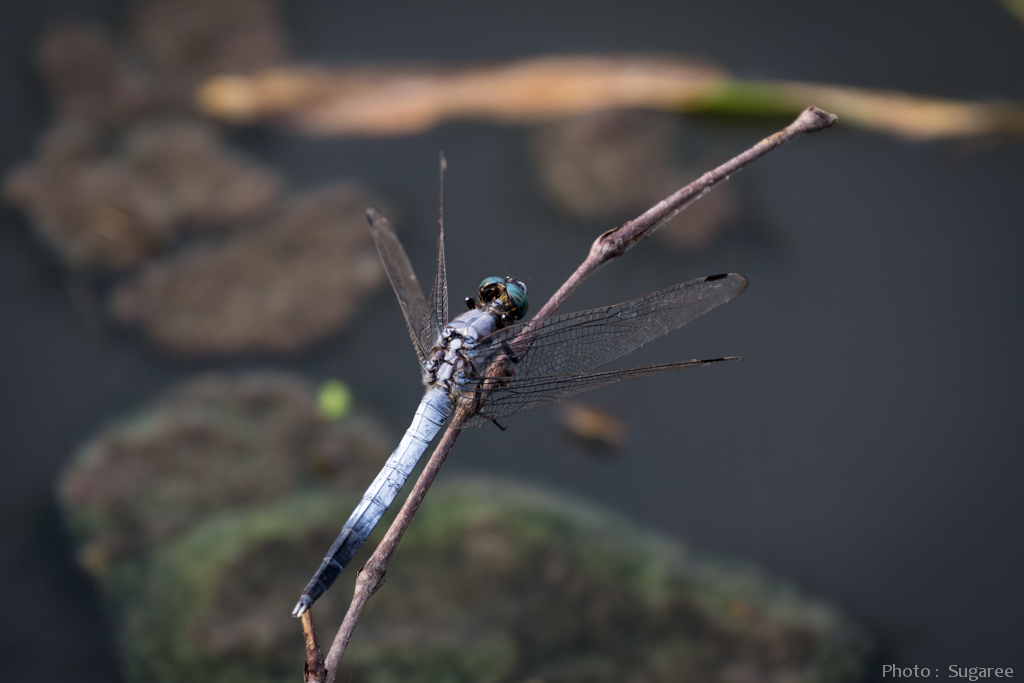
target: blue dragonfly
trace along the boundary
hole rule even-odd
[[[425,297],[403,247],[388,220],[372,207],[367,213],[372,235],[402,310],[427,390],[402,440],[365,493],[293,609],[293,616],[301,616],[329,587],[350,562],[397,495],[432,439],[454,413],[461,428],[474,426],[626,380],[731,360],[737,357],[685,361],[616,370],[596,370],[741,294],[749,284],[745,277],[731,273],[705,277],[654,292],[620,304],[524,322],[529,305],[526,285],[513,277],[487,277],[478,288],[478,298],[465,299],[469,309],[449,322],[443,220],[440,225],[436,274],[429,300]]]

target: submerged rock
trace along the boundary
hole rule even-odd
[[[660,538],[597,509],[533,488],[502,480],[452,480],[431,494],[388,574],[388,582],[360,625],[360,639],[351,652],[369,680],[433,681],[447,675],[465,681],[623,681],[854,680],[859,673],[864,643],[857,631],[832,610],[801,597],[754,571],[694,558],[680,543]]]
[[[677,116],[648,112],[613,110],[580,115],[542,127],[534,137],[533,150],[536,169],[545,192],[552,202],[571,217],[583,221],[622,221],[635,217],[697,177],[700,173],[681,168],[674,162],[678,140]],[[655,237],[678,249],[698,249],[707,246],[736,215],[736,197],[727,185],[721,185],[712,192],[686,208],[684,213],[658,230]]]
[[[287,37],[276,3],[271,0],[147,0],[132,4],[129,14],[130,36],[114,35],[96,23],[63,21],[52,26],[43,35],[36,62],[58,118],[121,126],[154,114],[182,113],[196,110],[193,91],[201,80],[213,74],[244,74],[278,65],[287,55]]]
[[[175,227],[161,198],[150,184],[139,182],[126,164],[102,156],[103,135],[91,124],[76,122],[57,126],[42,140],[35,159],[10,173],[4,180],[4,197],[28,215],[37,233],[71,269],[82,270],[97,267],[125,267],[133,265],[161,250],[173,238]]]
[[[357,502],[360,494],[339,495],[307,493],[293,496],[245,513],[220,515],[204,521],[185,536],[156,549],[140,580],[130,570],[115,568],[101,585],[106,595],[114,598],[119,644],[128,681],[166,681],[274,683],[299,680],[305,655],[301,627],[289,612]],[[351,597],[355,571],[347,572],[315,606],[317,624],[325,647],[340,623]],[[356,563],[368,556],[364,551]]]
[[[4,181],[4,197],[29,215],[38,233],[70,267],[80,270],[96,267],[131,267],[164,250],[184,229],[226,225],[253,218],[268,210],[277,201],[283,185],[275,172],[224,147],[216,130],[207,124],[183,120],[158,120],[136,126],[123,135],[109,136],[96,125],[79,121],[58,125],[42,140],[35,159],[10,173]]]
[[[198,246],[147,266],[137,276],[119,284],[113,296],[113,313],[119,321],[140,326],[159,347],[180,355],[220,354],[246,352],[294,352],[335,332],[351,318],[366,295],[384,284],[385,276],[366,224],[365,210],[374,200],[358,188],[348,185],[336,185],[303,195],[287,203],[276,218],[220,244]]]
[[[110,426],[87,444],[61,479],[59,493],[71,527],[80,540],[81,564],[98,576],[120,560],[134,556],[184,533],[200,520],[219,511],[256,506],[287,496],[299,488],[317,485],[356,491],[370,481],[390,450],[378,427],[360,418],[332,421],[321,418],[311,387],[293,375],[253,373],[234,378],[218,375],[201,377],[169,391],[155,405],[133,417]]]
[[[271,0],[145,0],[132,6],[130,26],[133,42],[159,76],[167,96],[171,101],[194,109],[194,89],[203,78],[217,73],[243,74],[271,67],[281,62],[287,53],[287,36],[276,3]]]
[[[386,586],[371,600],[348,651],[342,675],[361,682],[420,681],[562,682],[593,681],[843,682],[857,680],[867,652],[863,636],[832,609],[813,602],[754,571],[696,558],[678,543],[659,538],[600,511],[533,488],[503,480],[449,479],[431,490],[389,568]],[[305,383],[289,375],[249,375],[236,378],[204,377],[171,392],[153,408],[104,432],[83,450],[62,479],[61,500],[69,524],[82,547],[80,557],[109,604],[128,681],[269,682],[297,680],[304,656],[300,628],[289,611],[387,452],[374,427],[358,420],[326,421],[319,417],[313,393]],[[312,608],[323,643],[329,642],[350,600],[355,571],[385,531],[393,509],[347,572]]]
[[[276,172],[227,149],[214,126],[194,120],[167,119],[195,112],[192,91],[198,81],[212,73],[244,73],[274,65],[284,57],[286,38],[273,0],[148,0],[134,5],[131,14],[132,39],[112,35],[98,24],[64,22],[53,25],[43,36],[36,63],[58,121],[41,142],[36,157],[5,177],[4,196],[28,215],[39,234],[73,270],[132,267],[163,251],[186,228],[228,225],[264,214],[276,203],[283,189]]]
[[[228,149],[223,144],[219,132],[210,125],[188,120],[157,120],[137,127],[129,132],[124,142],[127,160],[136,174],[160,188],[174,213],[173,220],[187,227],[205,227],[229,225],[236,222],[254,220],[272,208],[281,194],[282,182],[275,171]]]
[[[102,26],[92,23],[64,23],[53,26],[44,34],[37,58],[38,69],[46,87],[57,117],[61,119],[96,122],[108,125],[123,125],[137,120],[158,107],[160,98],[158,84],[152,74],[141,64],[131,59]]]
[[[693,559],[679,544],[659,539],[595,509],[508,481],[455,479],[432,490],[388,571],[387,584],[373,597],[362,618],[344,664],[354,681],[576,682],[661,681],[855,681],[862,668],[866,641],[833,610],[806,600],[755,572]],[[302,637],[288,610],[355,500],[312,493],[255,511],[211,519],[177,541],[159,550],[136,598],[126,604],[122,645],[132,680],[285,681],[294,679],[303,664]],[[312,608],[323,640],[330,640],[350,599],[354,572],[349,572]],[[369,546],[382,536],[383,524]]]

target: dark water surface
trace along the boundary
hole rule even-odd
[[[683,257],[647,243],[598,273],[571,301],[567,310],[611,303],[710,273],[737,271],[749,276],[751,288],[734,302],[631,356],[638,363],[738,354],[748,361],[621,385],[589,396],[587,400],[621,416],[631,428],[628,450],[615,461],[574,463],[578,455],[558,439],[549,408],[509,419],[509,430],[477,429],[463,435],[446,469],[511,475],[589,499],[707,550],[759,563],[846,610],[881,637],[883,662],[948,670],[949,665],[1010,667],[1023,676],[1024,461],[1024,365],[1020,353],[1024,284],[1024,146],[1017,144],[912,144],[840,127],[776,151],[733,179],[745,202],[743,226],[709,252]],[[6,208],[0,212],[0,534],[0,671],[4,680],[118,680],[106,630],[93,589],[77,571],[52,500],[53,479],[81,442],[112,417],[131,412],[180,379],[211,368],[279,367],[349,382],[362,404],[402,430],[422,393],[414,358],[393,296],[384,291],[355,325],[298,358],[192,363],[168,360],[131,332],[87,327],[70,306],[64,270],[31,236],[23,217]],[[299,59],[508,58],[546,53],[658,51],[703,54],[741,77],[813,80],[967,98],[1020,97],[1024,73],[1024,31],[993,2],[822,3],[515,3],[513,10],[475,3],[350,5],[312,0],[287,4],[286,13]],[[282,170],[293,189],[357,178],[391,198],[402,214],[398,226],[423,279],[431,270],[436,210],[436,154],[443,147],[450,162],[446,203],[450,293],[459,302],[486,275],[510,273],[527,281],[535,306],[543,302],[581,260],[598,229],[570,225],[543,200],[529,169],[526,128],[452,123],[422,136],[379,140],[315,140],[273,130],[234,133],[235,143]],[[44,99],[31,71],[29,54],[45,22],[60,14],[115,22],[122,2],[6,3],[0,29],[0,171],[26,159],[49,120]],[[778,127],[775,122],[696,121],[685,123],[686,139],[721,161]]]

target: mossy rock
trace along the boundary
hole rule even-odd
[[[276,504],[244,512],[227,513],[199,525],[192,532],[155,551],[147,565],[143,582],[111,571],[104,582],[107,594],[120,596],[115,610],[120,616],[117,630],[129,681],[190,681],[267,683],[298,680],[302,670],[303,642],[298,621],[290,616],[292,606],[359,496],[316,493],[296,496]],[[336,629],[347,603],[342,581],[316,608],[323,628],[330,622]],[[351,580],[347,592],[351,597]]]
[[[678,543],[661,539],[588,506],[508,481],[449,479],[432,489],[396,554],[383,589],[368,603],[340,674],[355,682],[432,681],[524,682],[703,681],[843,682],[857,679],[866,653],[865,639],[839,615],[752,571],[694,558]],[[85,447],[62,477],[60,496],[68,524],[80,544],[80,561],[99,584],[112,616],[129,681],[272,682],[298,680],[304,651],[298,623],[289,610],[388,452],[388,441],[369,420],[353,418],[331,421],[321,417],[310,385],[294,375],[253,373],[232,377],[207,375],[172,390],[151,407],[104,430]],[[328,645],[347,607],[356,573],[394,514],[393,510],[339,581],[313,608],[320,635]]]
[[[850,681],[858,679],[867,650],[865,637],[831,609],[810,601],[753,571],[694,558],[677,543],[656,537],[590,507],[507,481],[457,479],[437,487],[428,497],[395,556],[383,588],[370,601],[343,663],[344,677],[369,683],[409,682],[626,681]],[[300,628],[288,611],[354,503],[354,498],[313,492],[262,509],[213,518],[157,552],[137,596],[122,603],[121,641],[130,681],[272,682],[298,680],[303,658]],[[325,646],[331,640],[351,596],[352,582],[365,553],[312,610]]]
[[[152,406],[103,430],[84,446],[60,479],[58,494],[69,527],[79,542],[81,565],[97,578],[122,560],[136,558],[188,531],[201,520],[224,511],[257,507],[294,494],[296,490],[324,487],[339,491],[362,492],[394,445],[372,421],[356,417],[333,421],[322,418],[312,389],[304,379],[291,374],[267,372],[236,376],[206,375],[172,388]]]

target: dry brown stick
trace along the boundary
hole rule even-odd
[[[802,134],[819,131],[834,124],[838,117],[810,106],[792,123],[784,129],[762,140],[749,149],[701,177],[654,206],[639,217],[601,235],[593,244],[585,261],[538,312],[533,320],[550,317],[598,266],[621,255],[650,232],[671,218],[686,205],[732,174],[766,153]],[[459,435],[467,415],[459,408],[389,530],[371,557],[358,573],[352,602],[326,659],[327,683],[333,683],[339,662],[346,648],[366,602],[384,583],[388,563],[436,475]]]
[[[304,669],[304,683],[325,683],[326,671],[322,654],[312,621],[312,614],[308,610],[300,617],[305,641],[306,663]]]
[[[657,204],[638,217],[599,236],[592,246],[587,258],[535,316],[535,320],[550,317],[594,270],[607,261],[619,256],[649,233],[673,217],[689,203],[703,195],[715,185],[766,153],[802,134],[815,132],[831,126],[837,121],[837,116],[825,112],[815,107],[808,107],[787,127],[762,140],[749,149],[707,173]]]

